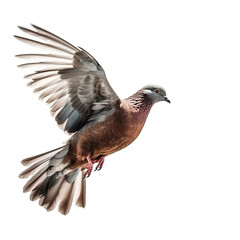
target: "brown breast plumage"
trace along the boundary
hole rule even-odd
[[[70,148],[76,160],[75,164],[79,166],[79,164],[81,165],[85,158],[90,155],[92,159],[96,159],[100,156],[106,156],[111,154],[124,148],[134,141],[137,137],[141,131],[144,125],[146,119],[138,116],[140,114],[137,112],[133,112],[129,111],[122,106],[117,108],[113,115],[108,116],[106,120],[102,122],[97,122],[92,125],[91,124],[77,134],[72,138],[72,148]]]

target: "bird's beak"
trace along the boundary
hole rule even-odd
[[[163,100],[169,103],[171,103],[169,99],[168,98],[164,96],[163,98],[165,99]]]

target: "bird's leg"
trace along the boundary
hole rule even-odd
[[[91,174],[93,167],[93,163],[90,157],[90,155],[88,155],[86,159],[87,159],[88,163],[88,165],[86,167],[82,168],[82,171],[86,169],[88,169],[84,172],[83,176],[83,179],[89,177]]]
[[[98,163],[98,164],[95,169],[94,171],[96,171],[97,169],[97,171],[101,170],[104,162],[104,158],[102,155],[100,158],[92,161],[93,165],[94,163]]]

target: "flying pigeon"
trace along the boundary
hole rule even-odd
[[[39,99],[45,99],[50,106],[52,114],[60,127],[71,136],[65,145],[53,150],[22,160],[22,164],[29,167],[18,176],[22,179],[33,175],[23,188],[23,192],[31,192],[30,196],[31,200],[39,199],[39,204],[49,211],[54,209],[57,204],[60,213],[66,215],[69,211],[74,200],[77,206],[85,207],[86,201],[86,178],[91,175],[94,163],[97,171],[101,169],[107,156],[126,147],[136,139],[142,129],[153,104],[160,101],[170,102],[166,96],[166,92],[162,87],[155,85],[147,85],[131,96],[123,100],[119,98],[107,80],[104,70],[94,57],[81,47],[76,47],[56,35],[37,26],[32,24],[34,31],[20,26],[21,31],[37,39],[26,38],[21,36],[15,36],[18,40],[43,50],[43,53],[31,54],[21,54],[16,56],[23,59],[34,61],[18,65],[22,68],[29,67],[34,69],[33,73],[24,77],[31,80],[28,85],[34,87],[34,92],[39,92]]]

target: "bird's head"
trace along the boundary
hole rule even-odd
[[[150,100],[154,103],[161,101],[165,101],[169,103],[170,103],[170,100],[166,97],[166,93],[165,89],[159,86],[155,85],[149,85],[145,86],[142,90],[143,94]]]

